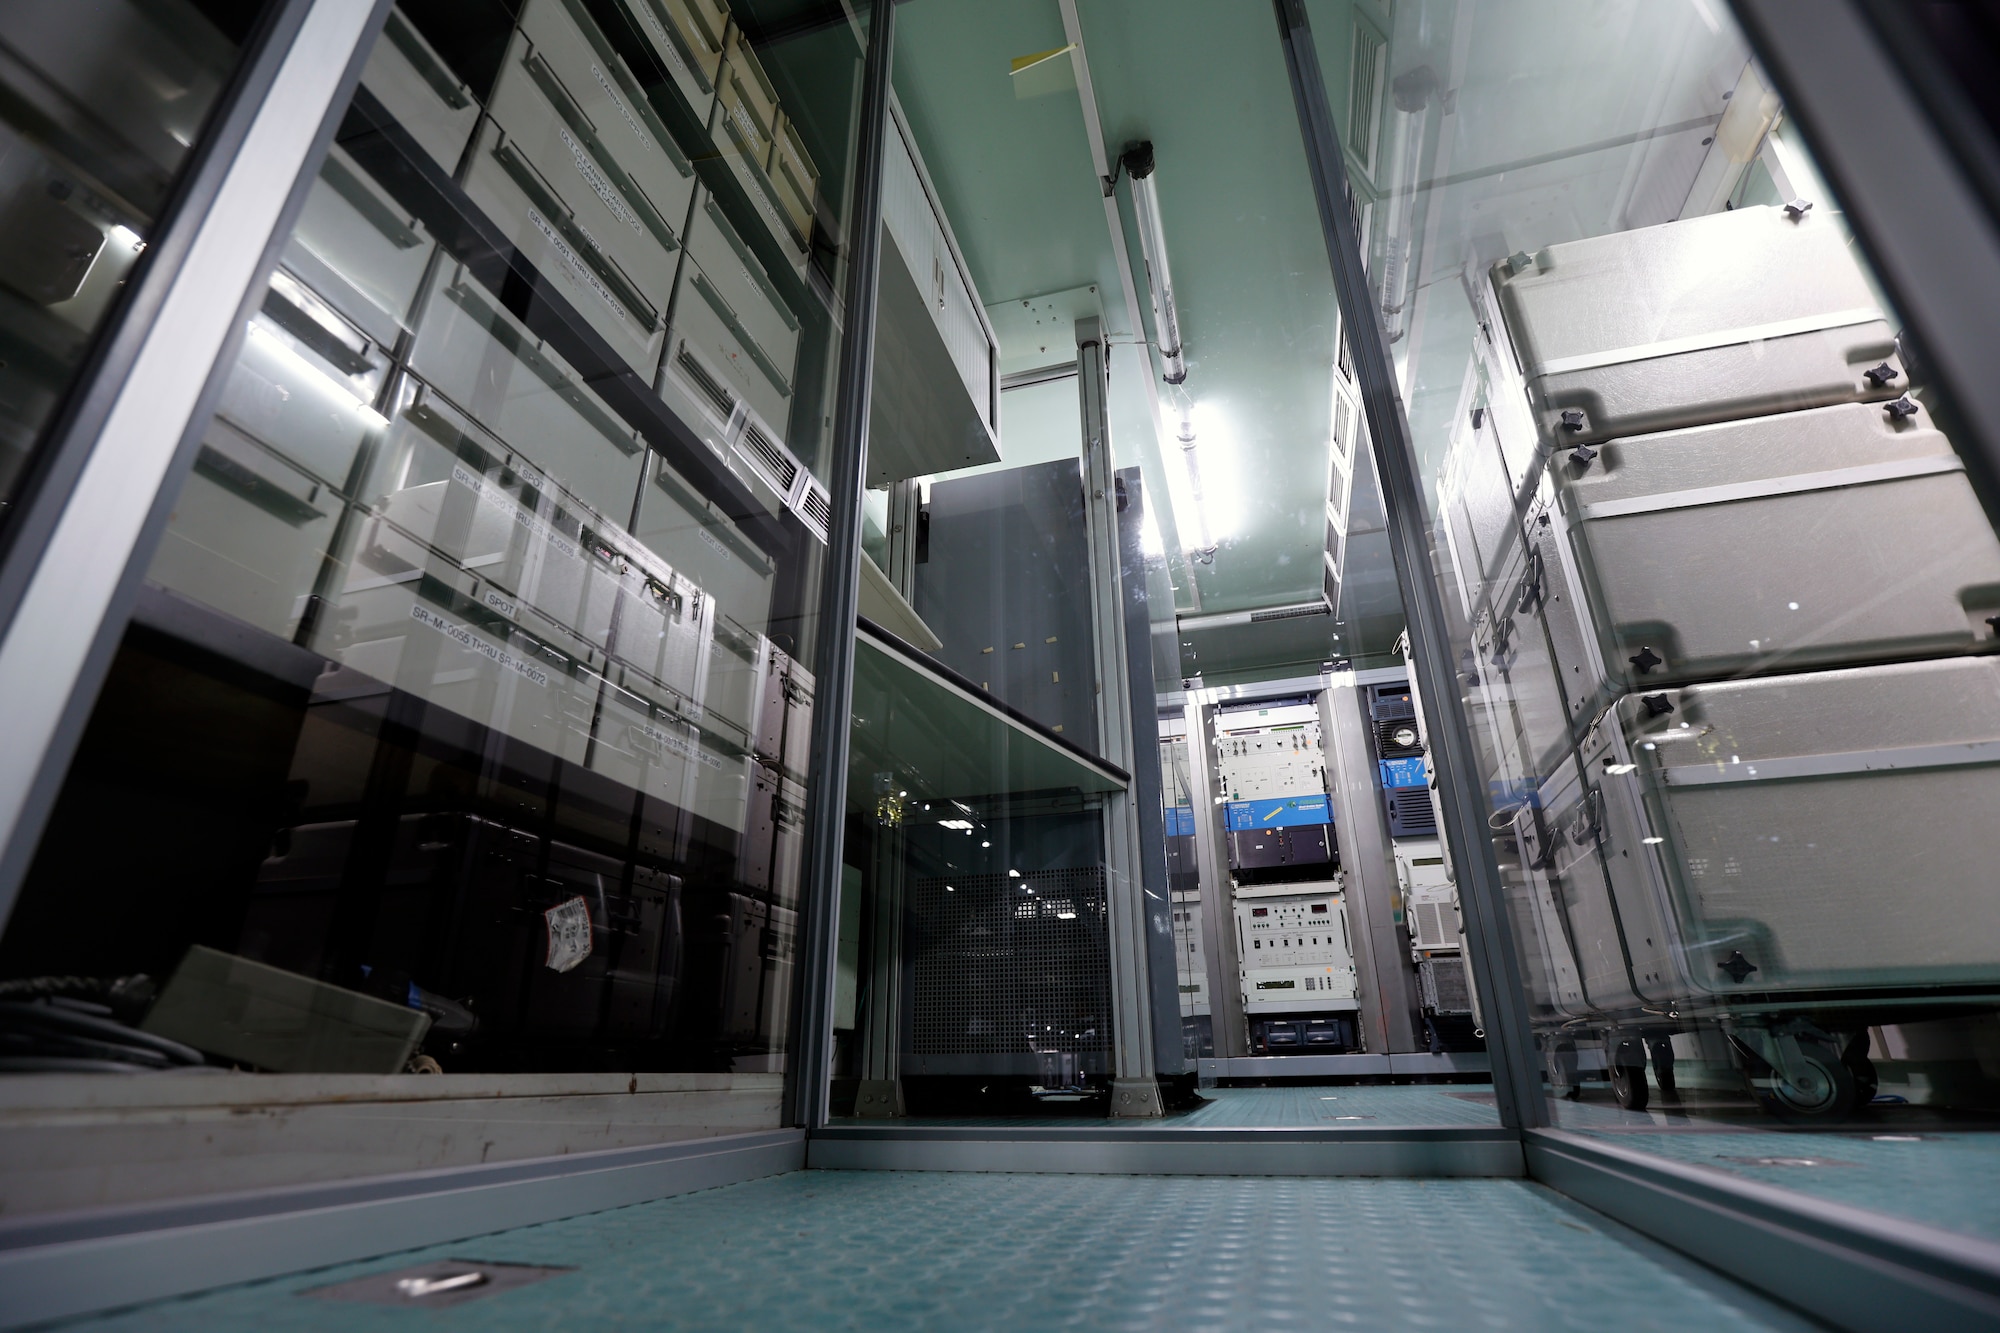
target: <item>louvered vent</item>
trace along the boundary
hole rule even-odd
[[[736,405],[734,398],[707,370],[683,342],[677,354],[677,361],[683,373],[716,409],[726,421],[733,413]]]
[[[789,497],[799,472],[799,466],[782,446],[768,436],[754,421],[744,427],[739,446],[755,465],[762,471],[782,495]]]
[[[1392,789],[1388,794],[1388,811],[1391,835],[1398,838],[1435,837],[1438,830],[1435,810],[1427,787]]]
[[[1419,966],[1420,988],[1424,1004],[1438,1014],[1471,1014],[1471,990],[1464,960],[1456,957],[1425,959]]]
[[[1417,930],[1416,947],[1423,949],[1454,947],[1458,944],[1455,919],[1447,922],[1449,907],[1446,903],[1418,903],[1409,918]]]
[[[1352,56],[1348,121],[1348,148],[1372,175],[1375,165],[1376,140],[1378,136],[1383,40],[1372,27],[1357,18],[1353,25]]]
[[[830,523],[830,502],[827,494],[816,485],[810,485],[803,498],[801,509],[804,516],[819,527],[822,532],[826,531]]]

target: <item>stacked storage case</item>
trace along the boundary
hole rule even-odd
[[[1760,1097],[1781,1115],[1841,1115],[1873,1086],[1863,1032],[1920,1004],[1996,990],[2000,962],[1979,946],[2000,932],[2000,902],[1962,833],[2000,794],[2000,611],[2000,542],[1908,372],[1836,218],[1801,203],[1751,208],[1558,246],[1498,263],[1476,297],[1484,333],[1439,499],[1473,655],[1467,677],[1496,807],[1515,844],[1517,901],[1539,1010],[1551,1023],[1603,1025],[1621,1099],[1644,1101],[1643,1043],[1671,1040],[1681,1020],[1714,1019]]]
[[[771,274],[730,220],[755,221],[697,175],[731,36],[727,7],[695,0],[528,0],[482,70],[447,33],[455,65],[395,9],[363,75],[362,119],[401,132],[356,134],[350,117],[312,189],[151,574],[155,581],[328,658],[318,695],[329,706],[414,708],[426,733],[561,773],[562,801],[601,798],[610,812],[579,846],[550,837],[544,796],[421,818],[425,832],[391,857],[389,905],[405,879],[433,897],[431,936],[403,940],[387,927],[369,949],[431,991],[476,998],[482,1036],[449,1061],[520,1061],[536,1043],[654,1041],[694,1031],[746,1070],[782,1043],[800,895],[812,678],[771,636],[825,520],[823,492],[785,443],[802,329],[798,272]],[[313,923],[338,894],[353,855],[352,821],[308,819],[259,880],[247,949],[315,975],[326,965]],[[649,443],[606,380],[636,377],[687,423],[771,516],[811,514],[792,549]],[[554,341],[471,236],[503,239],[593,331],[604,350]],[[766,168],[794,187],[786,263],[803,254],[817,185],[797,130],[777,111]],[[706,409],[660,367],[676,338],[719,386]],[[552,942],[560,909],[584,952],[559,968]],[[440,247],[431,225],[455,208],[465,223]]]

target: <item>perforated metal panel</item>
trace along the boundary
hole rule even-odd
[[[1025,1055],[1038,1049],[1100,1054],[1111,1050],[1110,999],[1105,876],[1102,866],[1076,869],[915,879],[911,887],[917,937],[913,953],[913,1051],[919,1055]]]

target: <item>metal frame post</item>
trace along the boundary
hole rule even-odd
[[[818,701],[812,717],[807,865],[794,1047],[786,1087],[787,1123],[815,1128],[827,1121],[833,1043],[832,1022],[842,874],[863,505],[882,238],[881,202],[890,109],[895,10],[894,0],[875,0],[870,9],[855,169],[854,212],[849,225],[844,334],[837,369],[827,550],[819,608],[819,638],[814,665]]]
[[[140,584],[229,373],[249,318],[300,210],[390,3],[348,4],[289,0],[261,27],[178,192],[176,204],[104,343],[87,367],[37,469],[35,487],[10,522],[0,578],[0,699],[6,702],[8,744],[0,747],[0,922],[9,914],[139,594]]]
[[[1248,1034],[1241,990],[1242,979],[1231,884],[1226,854],[1216,828],[1217,804],[1212,783],[1213,733],[1209,709],[1196,694],[1185,703],[1191,801],[1194,817],[1204,956],[1207,971],[1213,1055],[1220,1060],[1248,1055]]]
[[[1367,1051],[1402,1054],[1423,1049],[1417,1038],[1407,945],[1398,929],[1392,902],[1398,888],[1392,841],[1374,754],[1369,744],[1366,707],[1355,671],[1327,672],[1320,698],[1321,721],[1328,751],[1329,786],[1335,806],[1335,822],[1363,1021],[1367,1024]]]
[[[1078,382],[1083,436],[1081,466],[1090,568],[1088,572],[1095,643],[1097,718],[1100,756],[1129,773],[1135,771],[1115,474],[1108,418],[1108,364],[1100,320],[1091,317],[1076,323]],[[1157,1080],[1146,912],[1134,794],[1130,789],[1105,796],[1103,807],[1108,930],[1113,1018],[1114,1072],[1110,1113],[1114,1116],[1157,1116],[1164,1113]]]
[[[1417,456],[1379,313],[1371,300],[1344,162],[1303,0],[1274,0],[1274,8],[1312,183],[1386,509],[1387,527],[1429,734],[1443,779],[1440,789],[1447,836],[1463,874],[1459,888],[1467,923],[1474,980],[1486,1009],[1488,1046],[1499,1110],[1507,1127],[1539,1127],[1549,1121],[1520,967],[1487,818],[1462,692],[1433,570],[1432,551]]]

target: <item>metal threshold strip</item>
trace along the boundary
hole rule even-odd
[[[1675,1161],[1570,1131],[1531,1128],[1524,1135],[1530,1177],[1720,1271],[1845,1329],[1988,1329],[2000,1326],[2000,1243],[1750,1180],[1718,1168]]]
[[[1526,1174],[1519,1133],[1499,1126],[1381,1127],[1190,1127],[1148,1122],[1106,1122],[1102,1125],[937,1125],[843,1122],[814,1131],[807,1145],[807,1167],[831,1170],[899,1170],[1116,1175],[1203,1175],[1518,1178]]]

